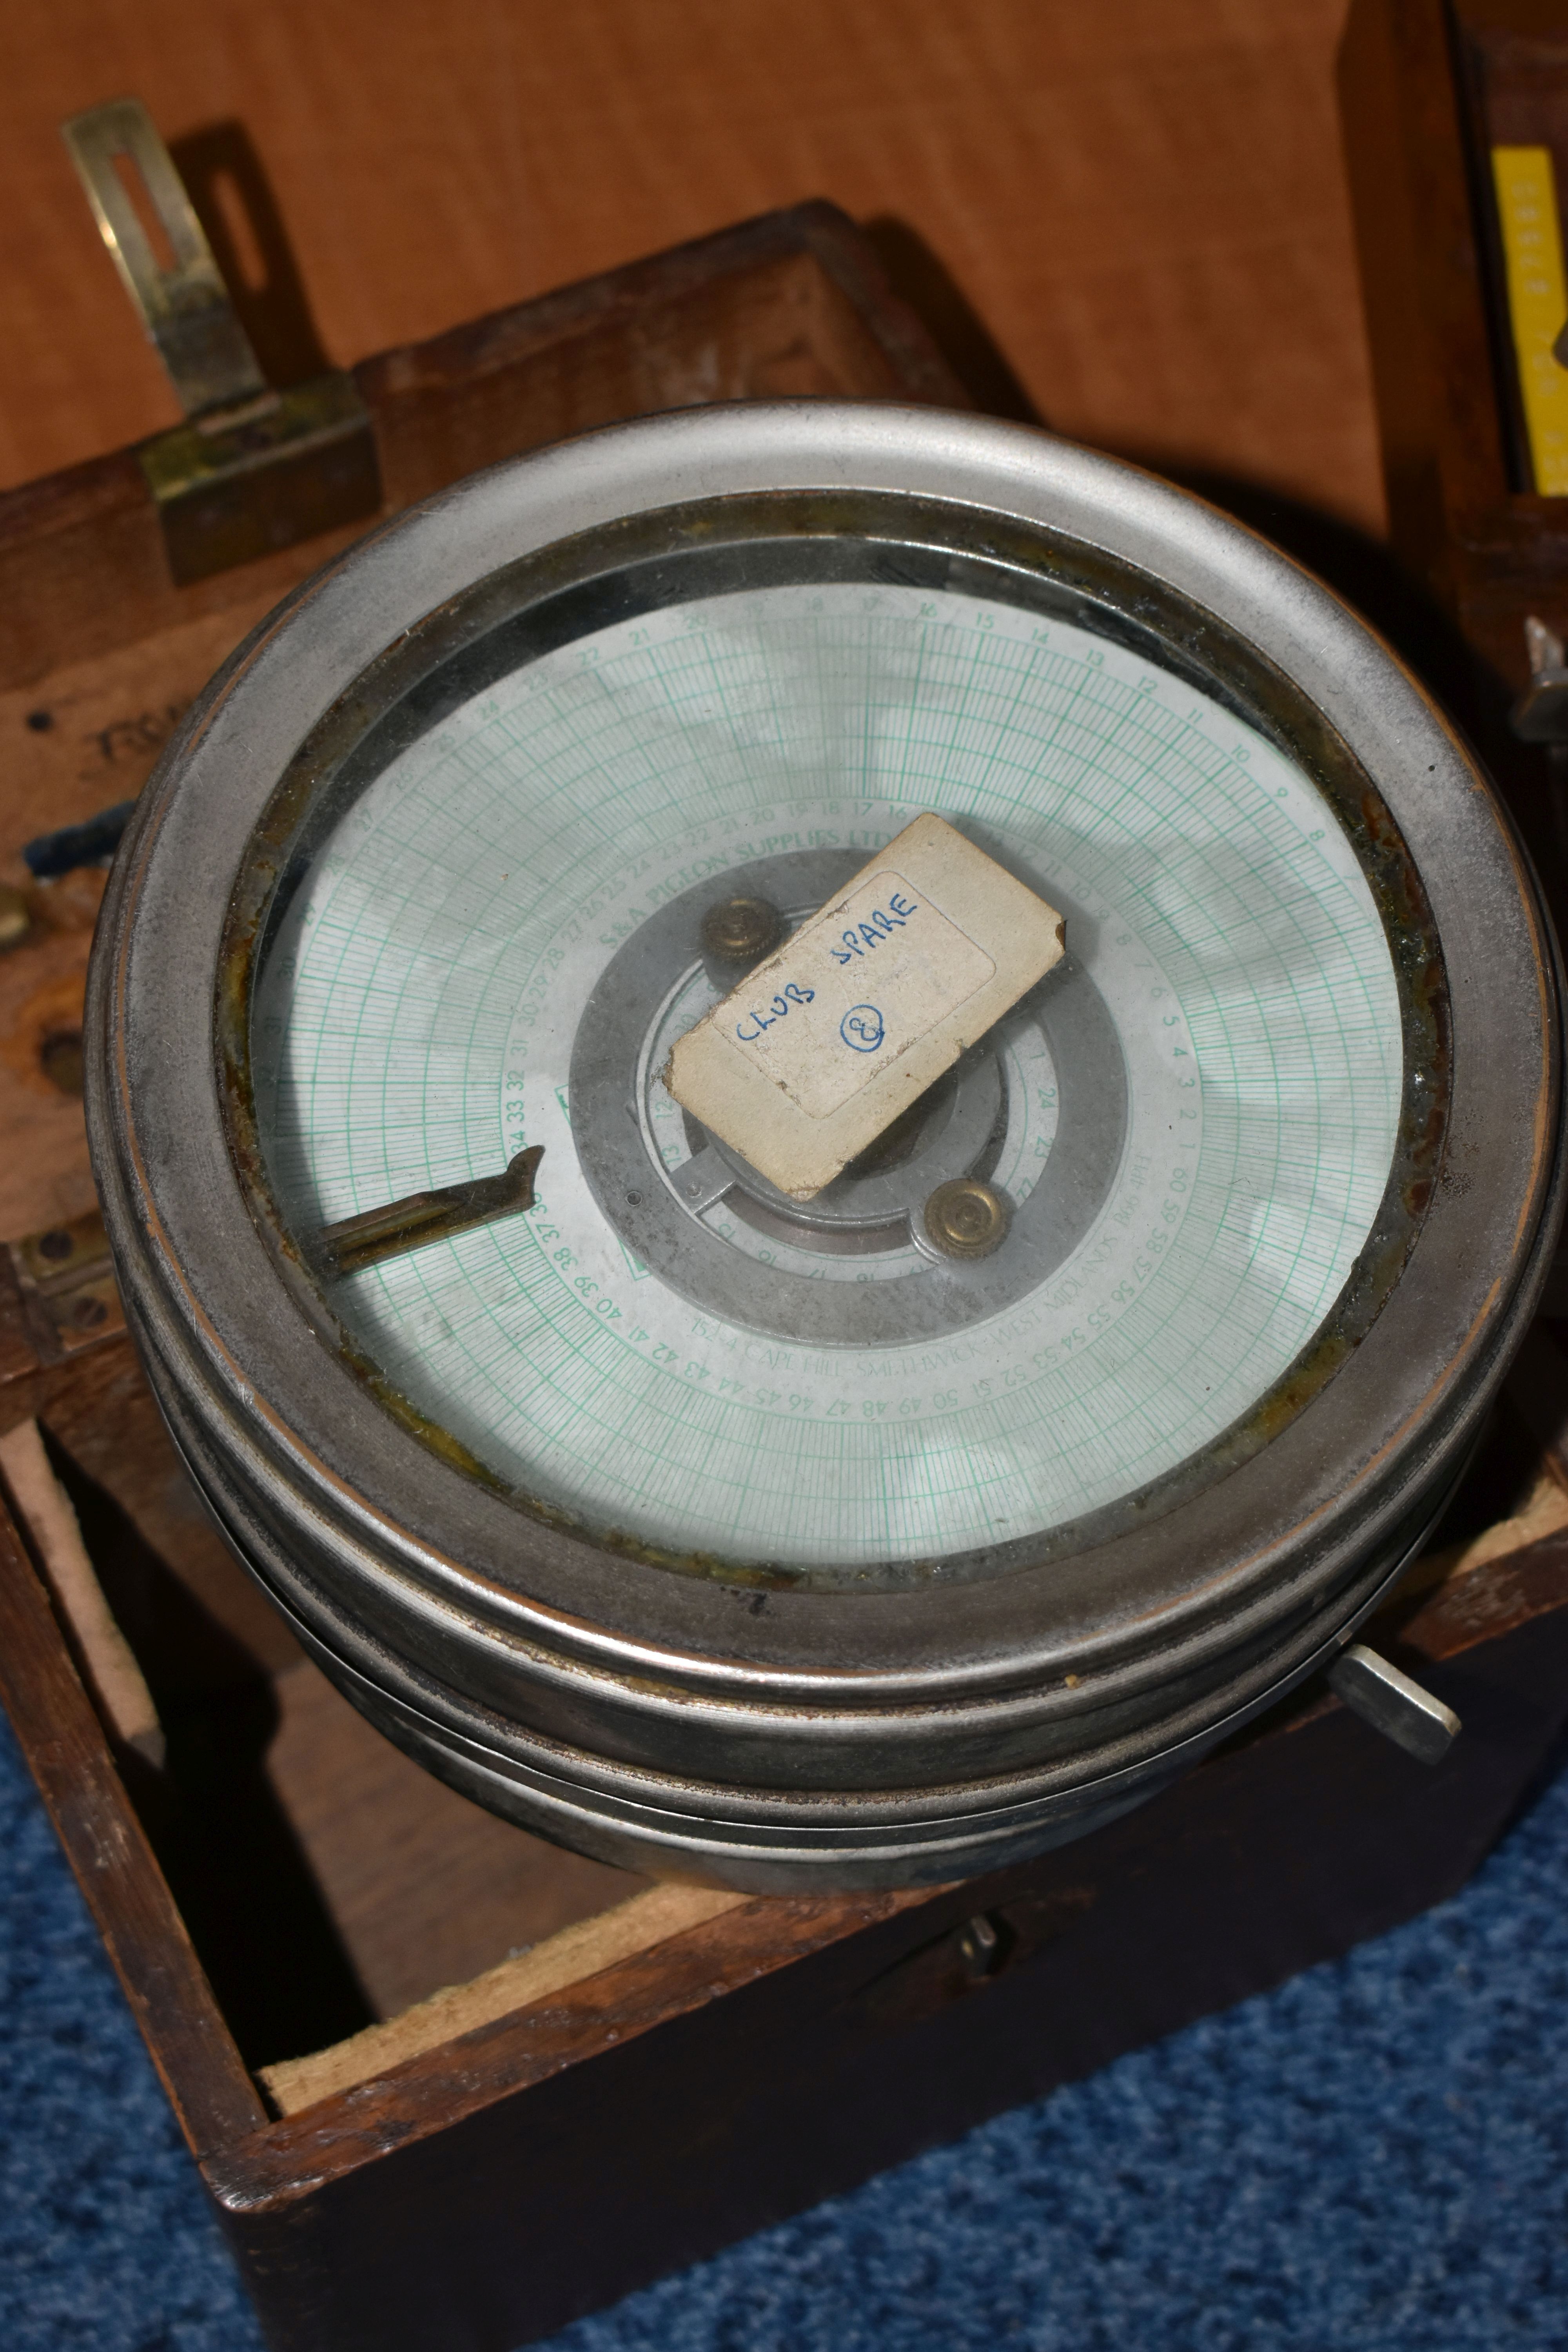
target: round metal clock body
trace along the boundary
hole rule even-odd
[[[1018,1857],[1126,1808],[1340,1651],[1441,1509],[1533,1302],[1558,1213],[1557,996],[1553,950],[1513,836],[1462,746],[1389,652],[1322,587],[1236,523],[1142,474],[1024,429],[925,411],[806,403],[689,412],[608,431],[479,476],[387,525],[280,606],[213,682],[147,789],[116,868],[92,968],[89,1106],[96,1167],[131,1317],[183,1454],[229,1538],[331,1677],[388,1735],[479,1801],[568,1844],[629,1866],[764,1889],[937,1882]],[[925,814],[936,814],[1064,916],[1066,954],[872,1147],[810,1200],[781,1192],[669,1093],[669,1050],[747,971]],[[844,1043],[871,1052],[883,1036],[870,978]]]

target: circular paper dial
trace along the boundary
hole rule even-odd
[[[1222,704],[1152,662],[1066,622],[949,593],[841,584],[730,593],[609,627],[531,662],[478,696],[388,765],[325,841],[273,939],[252,1023],[258,1113],[274,1196],[299,1237],[402,1196],[493,1174],[524,1148],[542,1146],[536,1205],[352,1272],[331,1286],[340,1320],[397,1388],[504,1482],[598,1532],[679,1557],[839,1573],[847,1584],[895,1582],[1080,1519],[1166,1478],[1256,1407],[1328,1317],[1377,1215],[1396,1141],[1403,1077],[1399,999],[1383,924],[1349,840],[1310,779]],[[744,1186],[693,1205],[679,1185],[705,1146],[658,1079],[668,1047],[720,994],[713,971],[692,955],[614,993],[676,902],[724,897],[736,868],[850,875],[923,811],[942,814],[1066,915],[1067,958],[975,1052],[968,1114],[1018,1224],[1005,1277],[940,1266],[895,1217],[853,1236],[773,1225]],[[640,1255],[582,1163],[623,1076],[600,1072],[592,1102],[573,1099],[573,1058],[602,982],[638,1049],[623,1084],[661,1236]],[[1047,1211],[1036,1195],[1069,1144],[1090,1171]],[[682,1218],[701,1225],[702,1281],[683,1279]]]

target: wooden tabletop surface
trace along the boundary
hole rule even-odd
[[[233,231],[257,287],[258,335],[280,380],[310,372],[311,344],[341,364],[778,205],[826,194],[877,230],[884,253],[995,406],[1026,400],[1060,430],[1170,470],[1270,487],[1377,532],[1384,509],[1331,76],[1344,0],[8,0],[0,25],[0,289],[7,358],[0,385],[0,487],[20,482],[157,430],[178,413],[98,240],[57,131],[61,119],[114,95],[139,94],[187,168],[232,212],[246,185],[262,219]]]

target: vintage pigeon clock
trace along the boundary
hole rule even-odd
[[[919,409],[808,402],[700,409],[609,430],[478,476],[403,515],[327,567],[249,637],[193,711],[146,792],[116,866],[92,966],[88,1100],[95,1163],[131,1318],[183,1456],[233,1545],[336,1684],[392,1738],[479,1802],[569,1845],[627,1866],[763,1890],[934,1883],[1024,1855],[1126,1809],[1304,1677],[1331,1667],[1442,1509],[1535,1300],[1560,1206],[1555,952],[1512,832],[1464,747],[1392,654],[1321,584],[1235,522],[1141,472],[1024,428]]]

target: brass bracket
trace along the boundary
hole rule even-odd
[[[100,1214],[95,1209],[3,1248],[41,1365],[47,1367],[126,1328],[106,1235]]]
[[[79,1358],[101,1349],[109,1356],[128,1345],[126,1324],[100,1214],[93,1210],[19,1242],[0,1244],[0,1435],[46,1410]]]
[[[383,499],[371,415],[348,373],[337,371],[283,391],[267,384],[201,225],[168,152],[140,100],[121,98],[68,120],[61,131],[108,250],[186,413],[187,422],[139,446],[137,455],[162,520],[173,578],[181,586],[378,511]],[[162,267],[131,193],[130,174],[138,180],[173,258]]]

